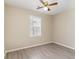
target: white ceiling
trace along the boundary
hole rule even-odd
[[[38,5],[39,6],[42,5],[39,0],[5,0],[5,3],[10,5],[17,6],[23,8],[34,10],[40,12],[47,14],[52,15],[59,13],[67,9],[69,9],[74,8],[75,0],[47,0],[49,3],[52,3],[57,1],[58,3],[58,5],[54,6],[51,7],[51,11],[47,12],[46,12],[42,9],[38,10],[36,9]],[[45,0],[44,0],[44,1],[45,1]]]

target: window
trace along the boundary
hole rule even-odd
[[[36,16],[32,16],[30,17],[30,21],[31,29],[30,27],[31,31],[30,32],[32,33],[30,33],[32,37],[41,36],[41,18]]]

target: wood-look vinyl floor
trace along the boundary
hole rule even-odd
[[[49,44],[48,44],[40,46],[30,48],[17,51],[8,53],[7,54],[5,59],[75,59],[75,51],[64,47],[58,45],[53,43]]]

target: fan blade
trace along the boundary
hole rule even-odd
[[[44,4],[44,1],[42,0],[38,0],[43,4]]]
[[[59,3],[56,2],[48,5],[49,6],[57,5]]]
[[[42,7],[37,7],[37,9],[40,9],[44,7]]]

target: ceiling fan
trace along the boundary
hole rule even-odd
[[[50,11],[50,8],[48,7],[53,6],[59,4],[56,2],[49,4],[48,1],[44,2],[43,0],[38,0],[44,5],[42,6],[38,6],[37,9],[45,8],[43,9],[46,11]]]

